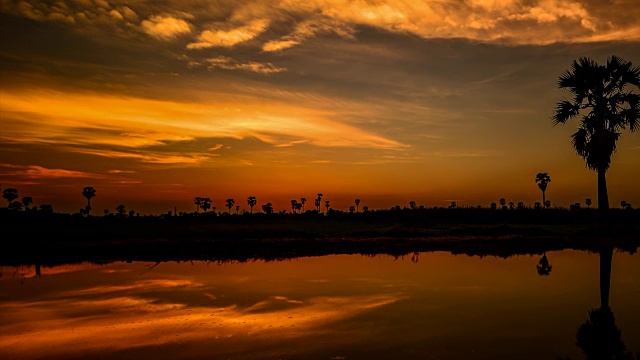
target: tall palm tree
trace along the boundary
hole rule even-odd
[[[326,212],[328,213],[329,209],[330,209],[330,201],[328,200],[325,201]]]
[[[539,188],[542,192],[542,203],[545,203],[546,199],[545,194],[548,184],[551,181],[549,176],[548,173],[538,173],[536,176],[535,180]]]
[[[257,201],[255,196],[249,196],[247,200],[247,202],[250,207],[250,213],[252,214],[253,207],[257,204]]]
[[[355,199],[355,200],[356,212],[359,212],[359,205],[361,201],[360,199]]]
[[[226,205],[229,210],[229,214],[231,214],[231,210],[235,203],[234,199],[230,198],[226,200]]]
[[[302,197],[300,201],[300,203],[302,207],[302,212],[304,212],[304,206],[307,200],[305,197]]]
[[[86,214],[89,215],[91,208],[90,202],[92,198],[96,196],[96,191],[93,187],[89,186],[83,188],[82,195],[88,200],[88,204],[86,210]]]
[[[576,117],[580,118],[579,128],[572,136],[572,143],[577,154],[584,158],[588,168],[598,173],[598,208],[603,211],[610,209],[606,181],[606,173],[610,166],[612,156],[616,149],[616,143],[620,136],[620,130],[628,127],[632,132],[640,129],[640,95],[632,92],[632,87],[640,88],[640,68],[633,67],[632,63],[612,55],[603,66],[586,56],[573,61],[571,69],[564,72],[558,79],[558,87],[565,89],[573,95],[573,99],[558,102],[552,120],[554,125],[563,124]]]

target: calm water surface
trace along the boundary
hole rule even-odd
[[[0,284],[0,359],[106,358],[149,359],[201,358],[206,359],[531,359],[586,358],[576,341],[577,329],[589,319],[589,310],[600,308],[600,255],[572,250],[546,253],[552,269],[548,276],[539,275],[536,266],[542,256],[472,257],[441,252],[423,253],[416,257],[395,258],[384,255],[369,257],[354,255],[314,257],[275,262],[214,263],[190,262],[83,264],[40,268],[41,276],[36,276],[34,267],[3,267]],[[640,352],[640,255],[614,251],[611,271],[610,306],[626,347],[634,353]]]

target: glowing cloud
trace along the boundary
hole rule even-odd
[[[146,33],[161,40],[171,40],[181,35],[191,33],[191,27],[186,21],[168,16],[152,16],[147,20],[142,21],[141,26]]]
[[[245,42],[254,38],[266,30],[269,23],[267,20],[261,19],[250,21],[249,24],[227,30],[223,29],[206,30],[201,33],[196,41],[187,45],[187,49],[198,49],[214,47],[231,47],[239,43]]]

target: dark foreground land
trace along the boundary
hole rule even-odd
[[[299,257],[338,254],[386,254],[400,257],[416,252],[447,251],[457,254],[506,257],[519,254],[541,254],[546,251],[574,249],[598,252],[609,247],[634,253],[640,244],[640,210],[614,210],[609,214],[610,224],[603,227],[598,211],[585,209],[576,211],[557,209],[534,210],[437,209],[384,211],[352,214],[345,213],[265,214],[226,215],[204,214],[173,217],[140,216],[132,217],[96,216],[84,217],[59,214],[16,214],[5,212],[0,215],[0,225],[3,235],[0,265],[22,265],[31,264],[52,265],[81,262],[136,261],[179,261],[190,260],[223,261],[278,260]]]

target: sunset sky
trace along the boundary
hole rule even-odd
[[[549,172],[551,179],[546,196],[555,206],[565,206],[591,197],[596,204],[596,175],[573,150],[570,140],[578,122],[553,127],[551,120],[556,102],[570,95],[557,87],[557,79],[577,57],[588,56],[601,63],[613,54],[640,66],[640,3],[636,0],[435,0],[414,1],[357,0],[198,0],[186,1],[64,0],[58,1],[0,0],[0,185],[17,188],[20,196],[32,196],[35,204],[49,203],[59,212],[76,212],[87,203],[81,188],[92,185],[97,191],[92,203],[94,214],[121,204],[145,214],[195,210],[194,196],[210,197],[219,211],[228,197],[247,210],[246,197],[257,196],[258,206],[271,201],[277,210],[290,209],[290,199],[308,198],[307,209],[319,191],[335,208],[346,210],[356,197],[372,209],[407,205],[410,199],[429,207],[450,204],[487,206],[501,198],[530,205],[542,198],[534,180],[537,172]],[[621,199],[640,207],[640,134],[624,130],[607,177],[611,205],[618,208]]]

